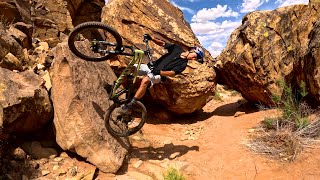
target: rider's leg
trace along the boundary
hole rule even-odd
[[[146,92],[147,89],[151,82],[148,76],[147,76],[143,77],[143,78],[139,87],[135,94],[134,98],[128,103],[128,106],[130,106],[134,104],[134,103],[142,98]]]
[[[137,101],[141,99],[144,95],[148,87],[151,82],[148,76],[145,76],[142,80],[140,86],[137,91],[134,97],[129,103],[122,106],[117,109],[117,112],[121,114],[125,114],[130,113],[131,109],[136,102]]]

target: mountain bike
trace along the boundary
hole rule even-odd
[[[123,137],[132,135],[140,130],[144,124],[146,120],[147,111],[144,105],[139,100],[134,104],[131,112],[127,114],[121,114],[117,113],[116,109],[129,102],[134,97],[134,85],[137,79],[138,72],[136,69],[132,74],[132,68],[134,68],[134,64],[137,64],[137,69],[139,69],[145,54],[147,55],[149,62],[148,64],[152,66],[151,53],[148,42],[148,36],[144,35],[143,41],[147,47],[145,51],[135,48],[132,46],[124,46],[122,43],[122,39],[119,33],[111,27],[101,22],[85,22],[75,27],[69,35],[68,41],[68,45],[71,51],[77,56],[88,61],[103,61],[111,58],[117,55],[131,56],[132,58],[130,62],[113,84],[108,86],[105,88],[109,94],[109,98],[114,102],[108,109],[104,116],[105,125],[109,133],[115,136]],[[89,44],[90,50],[85,50],[81,42]]]

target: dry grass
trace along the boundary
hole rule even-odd
[[[315,110],[310,108],[307,104],[295,98],[297,95],[293,93],[293,90],[282,82],[281,83],[285,93],[280,97],[273,97],[274,103],[279,113],[274,117],[269,117],[262,121],[261,126],[256,129],[255,133],[250,141],[247,145],[255,152],[265,154],[277,159],[289,161],[293,161],[302,150],[306,147],[308,147],[320,137],[320,116],[319,109]],[[301,92],[300,97],[304,97],[306,94],[303,88]]]
[[[270,157],[281,160],[289,161],[293,161],[297,156],[304,148],[309,147],[320,137],[320,118],[318,118],[306,126],[298,129],[294,129],[292,125],[287,124],[287,126],[283,126],[276,129],[267,129],[264,127],[257,128],[256,131],[251,140],[247,145],[256,153],[269,155]]]

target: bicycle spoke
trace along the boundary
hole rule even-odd
[[[112,28],[102,23],[96,22],[89,22],[78,25],[69,35],[68,43],[70,50],[76,55],[86,60],[91,61],[100,61],[105,60],[111,57],[117,55],[114,53],[119,51],[122,47],[122,40],[120,35]]]
[[[139,101],[139,106],[135,106],[132,110],[132,111],[127,114],[123,114],[121,115],[117,114],[117,108],[119,108],[119,105],[115,107],[111,107],[112,110],[106,113],[105,120],[106,118],[106,126],[109,132],[117,136],[128,136],[140,130],[143,125],[145,121],[145,117],[146,113],[145,107]]]

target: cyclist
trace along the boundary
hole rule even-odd
[[[162,56],[156,61],[155,61],[153,65],[147,64],[141,64],[140,68],[137,75],[144,75],[142,80],[140,86],[135,94],[134,98],[127,104],[123,106],[118,108],[117,111],[124,114],[129,113],[132,106],[135,102],[141,99],[144,95],[150,84],[150,88],[155,84],[159,83],[161,80],[161,76],[174,76],[182,72],[186,67],[189,60],[196,60],[201,63],[203,63],[203,49],[197,46],[192,47],[189,51],[185,51],[180,45],[168,43],[157,38],[153,38],[149,35],[145,33],[145,38],[152,41],[156,44],[165,48],[168,52]]]

